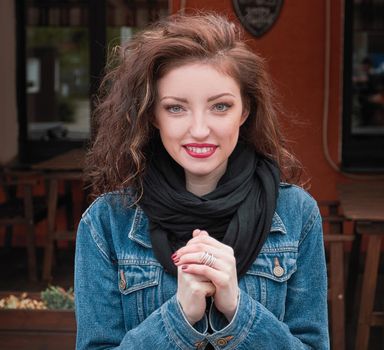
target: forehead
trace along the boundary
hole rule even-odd
[[[219,93],[224,90],[228,90],[233,93],[240,94],[240,87],[236,80],[221,67],[216,67],[212,64],[204,63],[188,63],[168,70],[157,82],[157,89],[159,95],[170,92],[175,93],[188,93],[193,91],[203,93]]]

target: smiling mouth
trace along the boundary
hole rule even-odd
[[[195,158],[207,158],[214,154],[217,148],[217,146],[213,145],[184,145],[184,147],[189,155]]]

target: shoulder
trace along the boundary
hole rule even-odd
[[[113,256],[118,254],[117,249],[126,239],[129,235],[133,227],[137,227],[143,220],[141,220],[141,211],[135,202],[132,192],[128,190],[106,193],[98,197],[86,210],[83,214],[81,221],[88,229],[97,245],[105,247],[104,250],[108,251],[108,255]]]
[[[315,199],[305,190],[301,187],[296,185],[282,182],[279,187],[279,192],[277,204],[281,207],[285,209],[292,208],[292,206],[303,209],[313,209],[317,208],[317,203]]]
[[[287,228],[287,231],[296,232],[300,235],[299,240],[302,240],[306,234],[311,228],[315,222],[321,220],[317,202],[309,193],[302,188],[296,185],[284,183],[280,183],[279,193],[276,210],[282,221]]]
[[[122,191],[117,191],[105,193],[96,198],[83,213],[82,218],[91,218],[102,217],[127,213],[127,211],[135,210],[136,206],[135,205],[134,194],[130,189],[126,189]]]
[[[95,200],[82,215],[82,220],[91,226],[98,229],[99,232],[104,231],[116,232],[119,227],[130,227],[137,216],[138,206],[135,201],[135,197],[133,193],[130,189],[124,189],[126,190],[106,193],[95,199]]]

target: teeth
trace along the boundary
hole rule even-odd
[[[192,152],[199,154],[201,154],[211,152],[213,151],[213,147],[191,147],[187,146],[187,149]]]

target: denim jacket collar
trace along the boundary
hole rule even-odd
[[[136,207],[133,223],[133,224],[128,234],[128,238],[129,238],[133,241],[147,248],[152,248],[151,240],[150,239],[150,235],[148,234],[149,230],[140,230],[139,227],[143,224],[142,221],[145,220],[148,225],[148,220],[143,211],[140,207]]]
[[[275,211],[273,218],[272,217],[272,222],[270,232],[278,232],[282,234],[287,234],[286,228],[282,220],[279,215]]]
[[[135,213],[135,217],[131,228],[127,236],[133,241],[147,248],[152,248],[151,240],[147,230],[142,230],[138,229],[142,224],[141,220],[148,220],[143,211],[140,207],[137,207]],[[284,224],[279,215],[275,211],[272,221],[270,232],[273,233],[278,233],[285,234],[287,233],[286,228]]]

